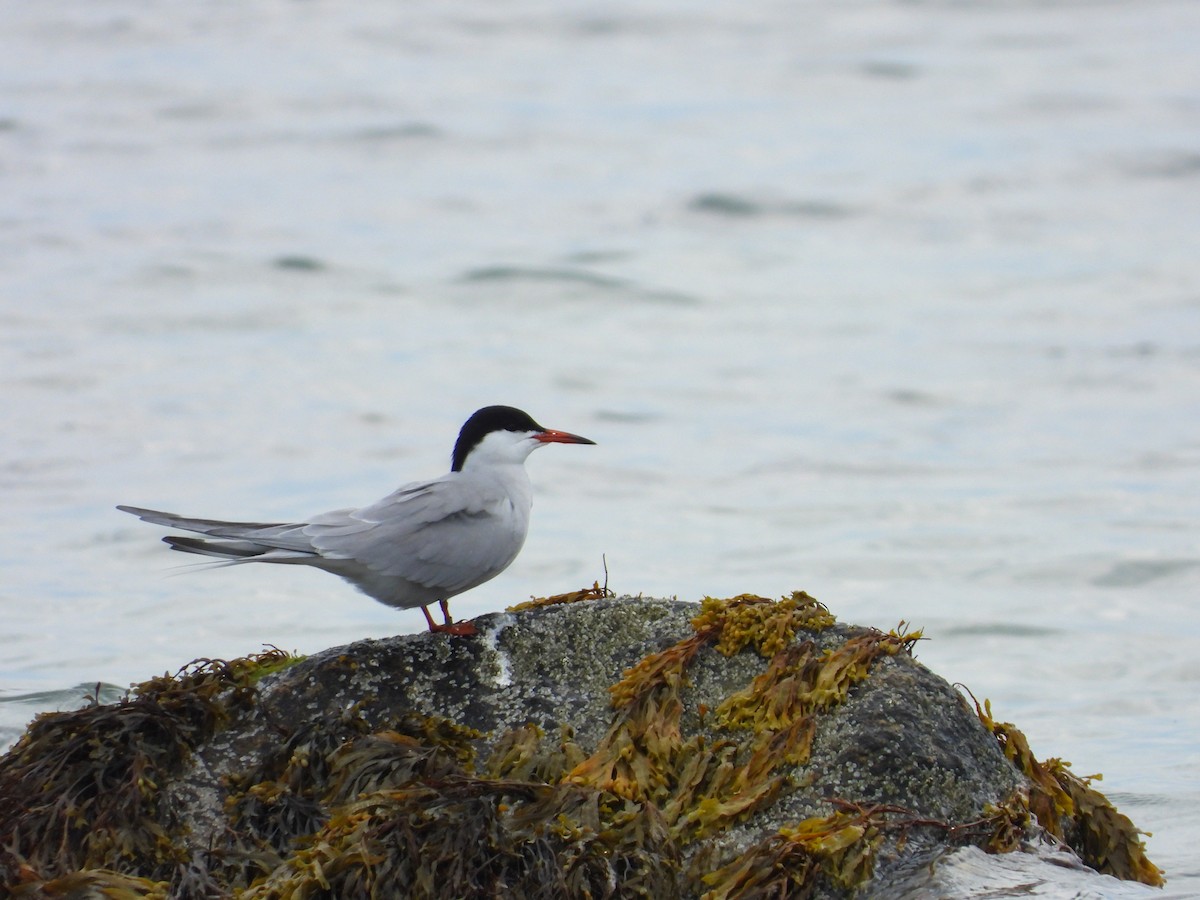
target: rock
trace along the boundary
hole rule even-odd
[[[931,860],[963,846],[1010,850],[1040,833],[1029,815],[1031,796],[1051,819],[1066,807],[1007,759],[1004,750],[1021,743],[910,655],[918,635],[843,626],[802,592],[777,603],[750,596],[697,604],[583,593],[566,601],[479,618],[474,639],[427,633],[360,642],[295,661],[275,652],[229,664],[210,663],[140,686],[125,703],[41,717],[0,766],[0,879],[32,890],[112,884],[131,895],[225,896],[248,887],[245,897],[326,896],[726,897],[763,895],[842,896],[867,883],[909,882]]]

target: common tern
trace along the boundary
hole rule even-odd
[[[169,536],[162,538],[174,550],[218,558],[228,566],[254,562],[313,566],[337,574],[380,603],[403,609],[421,607],[431,631],[467,636],[476,632],[471,622],[453,623],[446,601],[495,577],[514,561],[526,540],[533,494],[524,462],[533,451],[549,443],[595,444],[579,435],[544,428],[522,410],[506,406],[489,406],[475,412],[463,425],[453,451],[451,472],[431,480],[407,484],[369,506],[327,512],[296,523],[252,523],[202,519],[124,505],[116,507],[145,521],[208,536],[204,538]],[[436,625],[427,606],[438,601],[445,623]]]

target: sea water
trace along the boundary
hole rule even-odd
[[[245,656],[268,644],[299,652],[424,628],[419,611],[390,611],[322,573],[265,566],[195,572],[157,541],[162,532],[113,510],[121,502],[205,516],[284,521],[376,499],[405,481],[443,473],[458,426],[476,406],[506,402],[598,446],[552,446],[528,460],[537,498],[527,548],[507,573],[450,604],[461,618],[606,579],[616,592],[685,598],[807,590],[853,624],[924,627],[918,658],[1025,730],[1037,755],[1068,758],[1142,828],[1173,893],[1200,893],[1200,700],[1200,524],[1200,69],[1200,6],[1189,2],[669,2],[209,3],[75,2],[0,5],[0,741],[11,742],[36,712],[73,706],[201,657]]]

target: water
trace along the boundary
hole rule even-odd
[[[1036,752],[1106,776],[1101,787],[1143,828],[1173,892],[1200,894],[1198,592],[1200,585],[1200,66],[1200,7],[1190,2],[829,3],[371,3],[259,2],[178,7],[108,1],[0,5],[0,491],[0,740],[11,741],[33,714],[172,669],[195,657],[245,655],[268,643],[299,652],[422,628],[421,614],[379,607],[321,573],[263,568],[182,574],[153,529],[111,509],[121,501],[216,517],[288,518],[374,499],[406,480],[443,472],[458,425],[476,406],[503,401],[599,441],[597,448],[553,447],[529,460],[537,498],[530,541],[510,572],[451,604],[468,616],[604,578],[618,591],[683,597],[808,589],[846,621],[890,627],[903,618],[927,629],[919,657],[1027,731]]]

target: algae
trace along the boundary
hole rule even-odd
[[[677,853],[653,807],[630,807],[600,793],[569,786],[458,777],[398,790],[373,792],[337,809],[325,827],[304,842],[299,850],[276,872],[241,895],[244,900],[272,900],[301,896],[396,897],[398,889],[411,898],[518,896],[554,900],[564,897],[677,897]]]
[[[568,725],[561,726],[558,746],[548,745],[543,731],[531,722],[526,725],[511,729],[501,736],[494,745],[484,770],[488,778],[533,781],[543,783],[557,783],[567,773],[583,762],[587,755],[574,739],[574,730]]]
[[[872,812],[851,813],[839,811],[827,817],[806,819],[767,838],[725,866],[704,876],[701,881],[709,888],[702,900],[726,900],[765,897],[809,898],[815,895],[823,880],[845,891],[851,891],[869,880],[874,870],[874,859],[882,840],[881,823]]]
[[[534,727],[515,729],[498,741],[487,763],[487,777],[474,777],[476,731],[437,717],[408,713],[387,729],[369,732],[357,709],[322,727],[306,728],[241,779],[227,804],[240,831],[252,837],[222,851],[230,863],[257,854],[259,869],[229,867],[227,883],[246,888],[239,896],[247,900],[304,896],[393,897],[401,884],[407,897],[483,896],[584,897],[628,896],[671,897],[676,889],[677,854],[654,807],[639,807],[602,792],[552,782],[572,758],[570,732],[563,730],[560,756],[538,752],[543,735]],[[297,828],[287,812],[298,804],[315,812],[309,827]],[[513,778],[513,773],[540,774],[546,780]]]
[[[340,806],[374,792],[462,774],[472,767],[475,751],[472,741],[481,735],[447,720],[408,713],[394,720],[390,726],[374,731],[356,706],[335,715],[319,716],[299,727],[254,767],[228,779],[229,791],[224,807],[230,826],[224,844],[210,849],[208,864],[226,886],[245,887],[269,875],[293,855],[298,844],[327,825]]]
[[[701,602],[701,611],[692,621],[697,634],[712,634],[716,637],[715,648],[724,656],[732,657],[751,644],[760,656],[771,657],[791,642],[798,630],[820,631],[835,624],[836,620],[821,603],[803,591],[797,591],[777,602],[752,594],[745,594],[726,599],[707,597]]]
[[[1164,873],[1147,858],[1140,831],[1099,792],[1090,785],[1102,776],[1079,777],[1070,771],[1069,764],[1055,757],[1040,762],[1035,758],[1024,734],[1010,723],[996,721],[992,715],[990,701],[985,700],[982,706],[976,701],[976,711],[985,728],[995,736],[1007,758],[1030,780],[1028,795],[1015,799],[1018,803],[1023,800],[1042,828],[1051,835],[1067,844],[1085,863],[1102,873],[1161,887],[1165,882]]]
[[[851,893],[873,877],[882,847],[902,847],[915,828],[1001,853],[1021,848],[1035,820],[1104,872],[1161,884],[1161,874],[1145,857],[1132,824],[1058,759],[1037,764],[1020,732],[976,706],[980,720],[1031,784],[964,823],[919,816],[901,806],[856,802],[814,790],[808,769],[820,721],[848,700],[882,660],[910,655],[920,631],[845,630],[816,599],[800,591],[777,601],[751,595],[703,600],[689,633],[628,665],[619,678],[603,675],[611,711],[606,730],[581,741],[566,723],[547,731],[530,721],[487,735],[442,716],[389,710],[368,696],[380,682],[359,680],[357,701],[332,711],[315,703],[299,722],[282,721],[260,705],[260,678],[296,662],[278,650],[230,663],[205,661],[137,687],[123,703],[40,718],[0,765],[0,797],[28,811],[0,820],[0,879],[20,896],[205,897],[273,898],[355,896],[676,897],[800,897]],[[265,721],[271,740],[226,777],[223,821],[202,851],[187,850],[184,828],[162,789],[197,747],[240,713]],[[521,610],[599,600],[612,594],[600,585],[514,607]],[[832,813],[810,816],[811,799],[794,819],[777,816],[777,802],[803,790]],[[351,676],[360,663],[346,652],[318,671],[321,678]],[[985,735],[967,718],[995,765],[1008,769]],[[692,680],[712,681],[720,692],[698,690]],[[624,611],[612,627],[629,631]]]
[[[605,584],[602,588],[597,580],[592,587],[556,595],[541,598],[533,597],[529,600],[507,607],[506,612],[518,612],[545,607],[615,597],[615,593],[607,588],[607,578]]]
[[[28,871],[23,873],[24,879],[10,886],[12,900],[46,900],[50,898],[103,898],[107,900],[169,900],[169,883],[122,874],[102,869],[88,869],[69,873],[49,880],[41,880]]]
[[[275,647],[259,655],[235,661],[197,660],[175,674],[158,677],[138,685],[119,703],[40,715],[0,763],[0,796],[14,813],[0,817],[0,884],[53,880],[67,873],[103,869],[164,882],[188,867],[188,857],[179,844],[180,827],[160,790],[181,767],[190,752],[226,722],[232,712],[254,703],[255,683],[264,671],[277,669],[291,658]]]
[[[816,632],[835,624],[832,615],[813,598],[799,591],[777,603],[751,594],[723,600],[707,598],[692,623],[694,634],[635,664],[611,690],[615,719],[593,754],[567,775],[567,782],[594,786],[637,802],[657,805],[677,842],[687,844],[719,831],[772,803],[787,786],[789,771],[806,762],[819,713],[843,702],[852,686],[867,677],[872,663],[879,655],[909,652],[921,632],[884,634],[872,631],[851,639],[836,650],[819,651],[811,640],[794,643],[800,629]],[[769,659],[766,670],[742,691],[730,695],[713,713],[708,731],[684,737],[681,726],[688,669],[706,645],[729,657],[749,648]],[[702,874],[694,869],[688,875],[693,882]],[[851,882],[859,876],[842,872]]]

